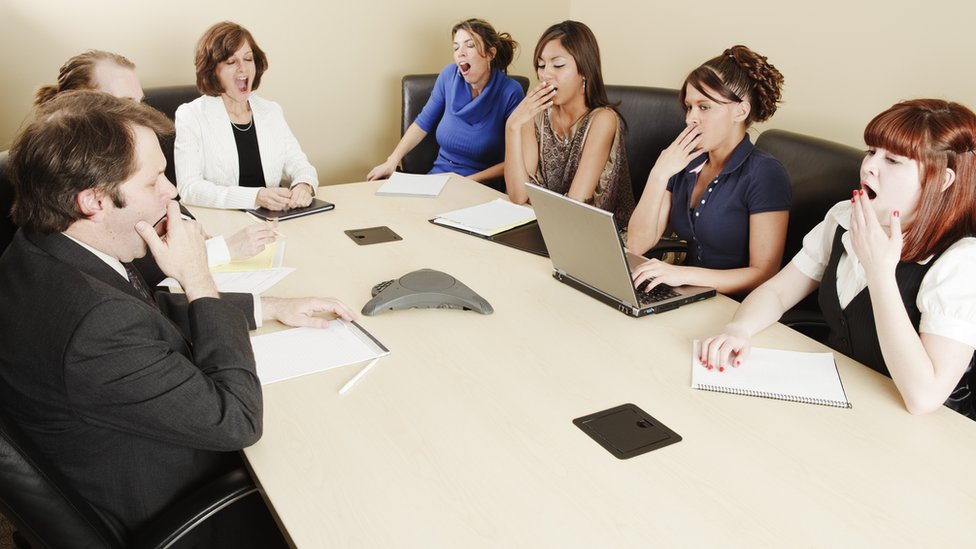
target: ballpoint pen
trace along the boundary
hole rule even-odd
[[[359,372],[339,389],[338,393],[340,396],[344,394],[376,364],[380,358],[375,358],[370,362]]]

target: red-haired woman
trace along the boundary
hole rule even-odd
[[[803,248],[789,265],[747,297],[721,335],[706,340],[702,347],[702,367],[748,366],[749,339],[820,285],[820,305],[831,331],[828,343],[839,351],[892,378],[910,413],[927,413],[944,404],[976,420],[969,384],[976,345],[976,229],[973,214],[976,203],[976,115],[964,106],[940,100],[922,99],[899,103],[875,117],[863,133],[868,147],[861,169],[861,183],[852,200],[836,204],[821,223],[805,237]]]

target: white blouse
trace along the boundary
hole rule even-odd
[[[916,302],[921,314],[919,331],[945,337],[976,348],[976,237],[966,237],[952,244],[938,259],[922,279]],[[792,259],[792,264],[805,275],[816,281],[821,280],[828,262],[837,226],[849,229],[851,206],[849,199],[832,206],[823,221],[804,237],[802,250]],[[849,232],[845,232],[841,239],[844,251],[839,260],[837,272],[837,292],[841,307],[845,308],[867,285],[866,275],[853,249]],[[931,257],[918,263],[925,264]]]

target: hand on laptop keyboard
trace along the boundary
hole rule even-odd
[[[654,303],[673,297],[680,295],[670,286],[662,283],[652,288],[648,291],[647,288],[653,279],[648,279],[641,283],[635,288],[639,302],[643,305]]]

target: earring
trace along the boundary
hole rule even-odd
[[[586,80],[584,77],[582,86],[584,91],[585,91],[586,87]]]

